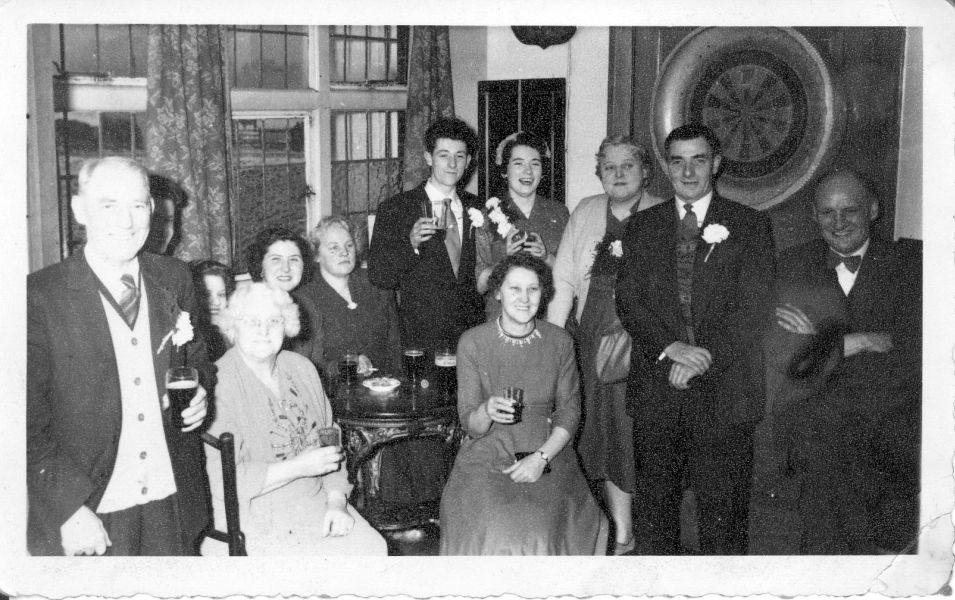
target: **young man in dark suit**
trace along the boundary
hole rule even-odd
[[[33,555],[195,555],[198,538],[209,521],[208,492],[202,443],[196,431],[207,414],[206,390],[214,385],[214,374],[200,336],[189,341],[181,311],[195,312],[196,303],[188,267],[176,259],[140,252],[149,231],[152,204],[145,169],[126,158],[109,157],[88,161],[79,172],[79,189],[71,204],[78,221],[86,226],[87,242],[82,252],[28,276],[27,475],[29,512],[28,547]],[[164,378],[166,368],[180,364],[195,366],[201,383],[190,405],[181,412],[183,428],[173,424]],[[181,332],[167,339],[177,327]]]
[[[814,385],[774,416],[789,452],[791,470],[801,476],[802,493],[797,504],[802,523],[801,552],[808,554],[863,554],[915,552],[917,540],[920,444],[921,354],[921,257],[915,252],[869,234],[880,207],[870,187],[855,173],[844,171],[827,175],[817,186],[812,213],[823,237],[782,253],[779,268],[776,348],[789,348],[796,361],[787,371],[795,385]]]
[[[771,313],[775,254],[770,222],[765,215],[719,196],[712,187],[722,159],[718,139],[706,126],[691,124],[672,130],[665,142],[667,172],[675,192],[675,198],[640,213],[629,223],[623,242],[624,265],[619,274],[616,292],[617,312],[634,343],[627,391],[628,413],[633,417],[637,484],[633,500],[638,554],[680,554],[680,505],[685,483],[695,491],[698,513],[700,549],[703,554],[744,554],[747,549],[748,507],[752,478],[753,430],[761,416],[764,399],[763,372],[758,342]]]
[[[477,197],[457,188],[476,150],[476,137],[468,125],[459,119],[445,118],[431,123],[425,135],[425,158],[432,171],[429,179],[413,189],[395,196],[381,204],[378,210],[369,256],[369,279],[378,287],[397,290],[402,328],[402,340],[405,346],[420,346],[430,350],[443,347],[455,348],[462,332],[484,321],[483,301],[476,288],[474,235],[468,209],[484,209]],[[437,229],[432,219],[426,216],[429,205],[434,216],[450,209],[446,230]]]
[[[484,301],[477,291],[475,268],[476,261],[474,233],[468,209],[483,210],[477,197],[457,188],[476,150],[476,136],[466,123],[457,118],[444,118],[431,123],[425,134],[425,159],[431,170],[430,177],[415,188],[392,197],[379,206],[368,259],[369,279],[376,286],[397,291],[403,347],[418,347],[428,351],[445,348],[455,351],[461,333],[484,321]],[[405,450],[383,453],[381,475],[382,498],[410,505],[439,499],[446,479],[447,462],[438,443],[430,438],[407,441]],[[448,211],[445,230],[438,229],[431,215],[441,215]]]

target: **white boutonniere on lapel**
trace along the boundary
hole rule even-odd
[[[467,209],[467,213],[469,217],[471,224],[471,228],[482,228],[485,222],[484,215],[479,209],[471,207]]]
[[[185,311],[180,311],[173,329],[168,332],[161,342],[156,354],[161,353],[167,342],[171,341],[174,346],[180,347],[193,339],[194,333],[189,313]]]
[[[611,243],[609,250],[612,256],[618,258],[623,258],[623,249],[621,240],[616,240]]]
[[[723,225],[714,223],[705,227],[702,233],[702,237],[705,242],[711,245],[704,259],[706,263],[715,248],[716,244],[723,242],[729,237],[729,230]]]

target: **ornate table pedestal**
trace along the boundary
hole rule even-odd
[[[332,403],[336,420],[342,428],[350,482],[356,485],[350,501],[375,528],[381,531],[395,531],[419,527],[428,523],[436,523],[438,518],[439,499],[412,506],[380,500],[380,450],[385,446],[395,444],[403,440],[422,438],[434,438],[440,440],[453,451],[457,450],[462,434],[457,422],[455,400],[433,387],[426,390],[404,382],[399,388],[387,394],[373,393],[359,384],[337,390]]]

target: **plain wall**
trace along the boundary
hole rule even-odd
[[[477,124],[477,82],[481,80],[501,80],[547,78],[563,78],[567,79],[566,134],[566,195],[568,208],[572,211],[581,198],[603,191],[594,173],[594,155],[600,142],[606,134],[609,46],[609,27],[580,27],[570,42],[545,49],[520,43],[509,27],[451,27],[451,48],[456,114],[476,128]],[[468,191],[477,192],[477,178],[468,185]]]
[[[487,65],[487,27],[455,27],[451,26],[449,35],[455,115],[469,124],[477,131],[478,92],[477,87],[478,81],[486,79]],[[478,186],[478,178],[474,176],[465,188],[476,195]]]

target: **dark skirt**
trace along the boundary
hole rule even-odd
[[[596,374],[595,357],[602,334],[610,330],[616,320],[613,277],[604,275],[592,276],[586,303],[582,312],[577,337],[582,378],[583,396],[582,426],[577,441],[577,449],[585,475],[591,481],[608,480],[625,492],[633,493],[635,486],[635,469],[632,434],[633,422],[625,409],[626,381],[606,385],[599,381]]]

